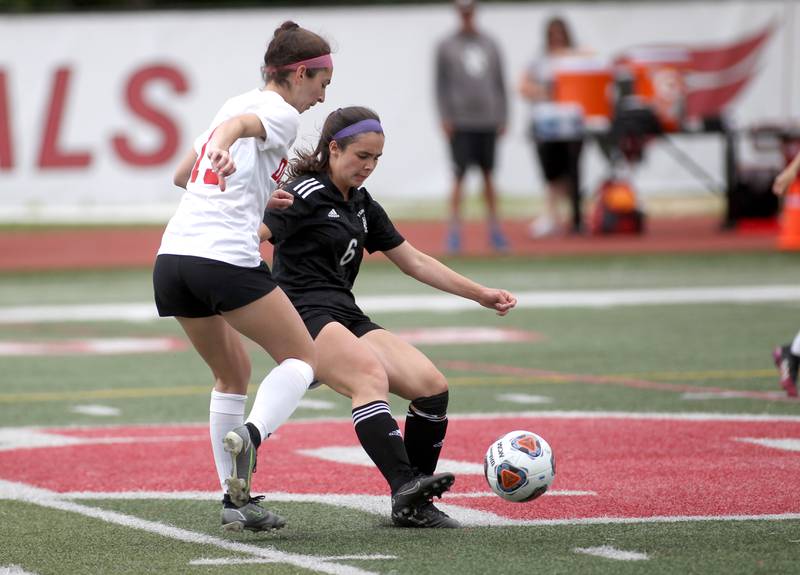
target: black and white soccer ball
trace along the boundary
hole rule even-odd
[[[553,482],[555,475],[555,459],[551,446],[540,436],[529,431],[517,430],[508,433],[493,442],[487,451],[484,462],[484,471],[487,482],[493,491],[502,498],[514,502],[524,502],[533,500],[545,493]]]

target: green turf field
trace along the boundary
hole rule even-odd
[[[526,303],[503,319],[477,307],[454,311],[375,311],[371,318],[392,330],[427,328],[511,328],[536,335],[532,342],[418,344],[450,379],[450,416],[531,411],[698,414],[734,414],[757,417],[800,417],[800,401],[786,401],[769,354],[774,345],[788,342],[800,328],[800,299],[786,297],[675,303],[664,301],[625,306],[623,290],[642,290],[652,295],[680,288],[728,289],[789,288],[800,286],[800,258],[792,254],[675,255],[541,259],[449,260],[454,268],[482,282],[527,295]],[[230,535],[218,529],[218,505],[207,495],[170,498],[92,497],[92,489],[79,497],[61,499],[50,492],[23,489],[0,457],[0,574],[275,573],[483,574],[502,570],[555,573],[800,573],[800,515],[790,507],[779,517],[609,522],[569,522],[540,525],[474,526],[447,532],[394,529],[385,515],[316,502],[288,500],[269,503],[290,520],[286,529],[275,533]],[[211,377],[194,350],[113,354],[38,352],[34,355],[0,353],[0,456],[9,454],[22,428],[194,424],[206,422]],[[112,304],[120,308],[151,303],[150,270],[0,274],[0,351],[3,344],[43,344],[128,338],[183,338],[175,320],[104,320],[58,319],[78,305]],[[390,296],[413,295],[425,302],[435,292],[414,282],[386,263],[366,263],[357,284],[357,295],[374,302]],[[350,412],[349,401],[324,388],[309,393],[293,419],[346,420]],[[3,321],[3,312],[50,306],[49,320]],[[603,307],[583,304],[586,294],[612,293],[623,300]],[[270,359],[251,346],[255,380],[273,365]],[[605,470],[621,482],[635,482],[622,463]],[[610,558],[580,551],[597,547],[630,552]],[[555,305],[538,305],[534,296],[545,293],[562,295]],[[781,464],[768,451],[752,465]],[[403,417],[405,401],[392,401],[394,416]],[[33,447],[18,461],[41,456]],[[677,459],[675,473],[692,476]],[[106,409],[105,414],[84,409],[87,405]]]

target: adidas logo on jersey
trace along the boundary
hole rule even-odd
[[[335,210],[336,209],[331,209],[328,214],[328,217],[331,218],[337,218],[341,217],[339,215]]]

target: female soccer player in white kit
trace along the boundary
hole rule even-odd
[[[332,62],[328,41],[290,21],[277,28],[264,56],[265,86],[229,99],[176,170],[175,184],[186,188],[178,208],[166,227],[153,271],[155,299],[160,316],[174,316],[215,377],[210,406],[210,437],[220,482],[227,492],[223,497],[222,524],[226,529],[259,531],[280,528],[286,521],[261,507],[249,491],[258,445],[289,417],[314,379],[315,353],[313,342],[296,310],[272,278],[268,267],[260,258],[258,230],[266,207],[290,206],[293,196],[276,189],[288,161],[288,152],[298,134],[300,114],[323,100],[332,76]],[[251,363],[238,332],[260,345],[278,364],[261,383],[246,424],[244,418],[247,387],[251,373]]]

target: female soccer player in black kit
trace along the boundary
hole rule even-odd
[[[272,274],[299,312],[316,343],[317,355],[316,379],[351,399],[354,427],[361,444],[388,482],[392,493],[392,522],[402,527],[459,527],[459,523],[435,507],[430,500],[447,490],[455,479],[451,473],[434,474],[447,426],[448,385],[445,378],[425,355],[402,339],[372,322],[357,306],[351,289],[359,270],[365,247],[370,253],[380,250],[403,272],[438,289],[471,299],[503,316],[516,305],[516,298],[507,291],[483,287],[416,249],[400,235],[382,208],[362,186],[375,168],[384,148],[384,135],[378,116],[368,108],[352,107],[337,110],[327,117],[316,149],[301,154],[288,169],[293,180],[283,187],[295,196],[292,206],[284,210],[267,210],[261,236],[275,244]],[[389,392],[410,400],[404,438],[391,414],[387,399]]]

